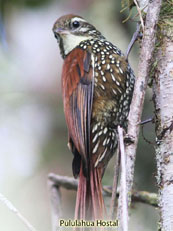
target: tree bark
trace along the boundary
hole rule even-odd
[[[157,38],[158,38],[157,42],[158,46],[156,47],[155,58],[155,65],[153,75],[154,75],[153,84],[153,96],[155,108],[156,126],[156,150],[157,172],[157,181],[159,189],[159,196],[160,218],[160,230],[165,231],[173,231],[173,41],[173,24],[171,27],[171,15],[169,15],[169,11],[172,7],[171,2],[165,1],[162,6],[160,18],[159,23],[158,22],[159,28]]]
[[[128,119],[129,120],[128,127],[128,135],[132,138],[133,142],[129,145],[126,145],[125,149],[126,157],[127,179],[127,189],[129,197],[129,204],[130,206],[134,175],[134,171],[136,155],[136,151],[138,142],[138,138],[140,127],[141,118],[146,89],[147,87],[148,80],[151,62],[155,44],[156,36],[156,27],[158,20],[161,4],[162,0],[149,1],[144,30],[144,33],[141,46],[139,61],[138,69],[138,73],[135,84],[133,96]]]

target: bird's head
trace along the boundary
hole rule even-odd
[[[104,38],[101,34],[96,28],[81,17],[76,15],[69,14],[61,17],[56,21],[53,27],[53,31],[56,39],[58,41],[63,58],[77,46],[83,41],[95,38]]]

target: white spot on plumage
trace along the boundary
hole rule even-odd
[[[101,162],[103,158],[104,158],[107,151],[107,148],[106,148],[101,156],[100,155],[99,162]]]
[[[104,73],[101,69],[101,72],[100,72],[103,77]]]
[[[120,84],[116,79],[116,83],[119,87],[120,85]]]
[[[107,138],[105,138],[103,142],[103,146],[105,146],[107,141]]]
[[[106,145],[107,143],[108,145],[110,141],[110,137],[109,139],[108,137]]]
[[[103,90],[105,90],[105,89],[104,85],[100,84],[100,85]]]
[[[122,93],[122,92],[120,88],[117,88],[117,90],[118,90],[121,95]]]
[[[108,130],[107,127],[105,127],[103,133],[106,134]]]
[[[110,68],[110,64],[107,64],[107,65],[106,69],[109,70]]]
[[[95,163],[94,167],[97,167],[97,165],[100,164],[98,163],[102,161],[105,156],[105,155],[107,151],[107,147],[102,154],[100,154]]]
[[[106,79],[104,75],[102,78],[105,83],[106,81]]]
[[[102,131],[101,130],[98,134],[99,136],[102,135]]]
[[[92,152],[93,154],[96,153],[97,150],[99,146],[100,141],[98,141],[94,148]]]
[[[123,72],[121,68],[119,68],[120,73],[123,74]]]
[[[98,133],[97,132],[92,141],[92,143],[96,143],[94,142],[96,141],[98,137]]]
[[[94,33],[96,32],[96,30],[92,30],[89,32]]]
[[[117,95],[117,93],[113,88],[112,90],[115,95]]]
[[[93,127],[92,132],[93,133],[97,130],[98,126],[96,123]]]
[[[116,81],[116,80],[113,74],[111,74],[112,80],[115,81]]]

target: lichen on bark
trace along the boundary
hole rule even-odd
[[[153,99],[155,107],[155,120],[156,124],[155,128],[156,132],[156,148],[157,174],[157,180],[159,191],[160,222],[160,226],[159,229],[163,231],[169,231],[173,230],[173,41],[173,19],[171,15],[173,15],[173,4],[170,0],[165,0],[162,5],[158,25],[157,35],[157,39],[154,58],[155,65],[152,71],[153,81]]]

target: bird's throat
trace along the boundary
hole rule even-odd
[[[61,36],[60,40],[59,45],[61,52],[62,57],[64,58],[75,48],[83,41],[85,41],[93,38],[89,36],[83,36],[71,34],[68,34],[68,36],[66,35]]]

